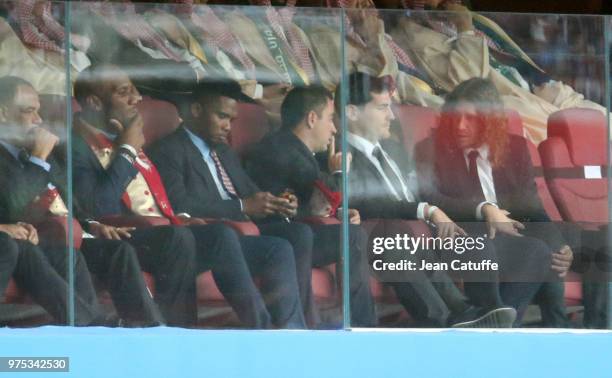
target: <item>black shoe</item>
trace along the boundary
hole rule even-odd
[[[517,313],[515,309],[511,307],[502,307],[491,309],[478,308],[472,306],[457,317],[456,317],[449,322],[451,328],[511,328],[516,319]]]

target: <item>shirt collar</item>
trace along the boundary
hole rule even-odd
[[[208,156],[210,154],[211,150],[210,146],[206,143],[203,139],[192,132],[186,127],[184,127],[185,130],[190,139],[195,146],[201,151],[204,156]]]
[[[20,149],[15,146],[4,141],[0,140],[0,144],[17,160],[19,160],[19,155]]]
[[[483,159],[484,161],[488,161],[489,155],[489,147],[487,144],[483,144],[479,148],[473,149],[475,148],[468,148],[463,151],[463,155],[465,159],[468,159],[468,154],[472,151],[478,151],[479,155],[479,157]]]
[[[360,136],[350,132],[348,132],[347,139],[350,144],[357,149],[363,153],[368,157],[373,156],[373,152],[376,147],[382,148],[379,142],[375,143],[375,144],[368,140]]]

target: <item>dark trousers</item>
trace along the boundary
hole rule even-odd
[[[312,268],[324,266],[336,262],[342,261],[342,236],[342,225],[309,225],[298,223],[277,222],[258,225],[262,234],[280,237],[289,241],[293,247],[295,254],[296,267],[300,289],[300,296],[310,325],[318,324],[318,317],[314,303],[311,286]],[[370,327],[378,324],[373,300],[370,292],[366,250],[367,238],[360,226],[350,225],[349,230],[349,283],[351,318],[351,325],[355,327]]]
[[[197,249],[197,272],[203,272],[210,269],[219,289],[236,313],[243,324],[250,328],[263,329],[276,327],[301,329],[306,328],[299,293],[292,247],[286,240],[268,236],[240,236],[228,226],[221,224],[206,225],[189,227],[195,238]],[[253,281],[253,277],[261,278],[261,289],[257,288]]]
[[[515,324],[519,325],[525,310],[540,288],[543,282],[555,279],[550,269],[552,249],[543,241],[537,237],[537,229],[530,229],[530,225],[526,224],[526,229],[521,231],[524,237],[519,237],[498,233],[493,240],[486,237],[486,227],[484,223],[468,223],[460,225],[473,237],[485,237],[485,250],[478,252],[478,261],[488,259],[499,264],[499,271],[475,272],[468,273],[469,276],[464,285],[466,294],[470,301],[479,306],[486,307],[495,307],[503,305],[511,306],[517,310],[517,320]],[[466,252],[462,257],[470,258]]]
[[[111,249],[115,257],[104,260],[97,259],[96,265],[112,269],[105,269],[111,275],[107,281],[112,282],[111,289],[115,287],[118,296],[119,302],[126,305],[126,311],[133,313],[140,313],[146,319],[154,319],[158,317],[154,310],[155,306],[145,286],[142,278],[141,269],[152,274],[155,280],[155,299],[168,325],[175,326],[195,326],[197,319],[195,289],[195,241],[190,231],[184,227],[166,226],[138,229],[131,232],[132,237],[126,240],[135,248],[136,253],[129,247]],[[116,306],[118,301],[113,297]]]
[[[23,289],[54,318],[58,324],[68,324],[68,285],[64,278],[67,274],[68,266],[67,250],[58,249],[45,251],[29,242],[13,240],[5,233],[0,233],[0,294],[5,292],[10,276],[14,278],[18,286]],[[75,286],[82,289],[83,296],[76,292],[74,304],[76,325],[88,325],[101,315],[98,310],[95,292],[84,260],[81,254],[77,250],[74,261]]]
[[[372,274],[380,281],[392,287],[399,301],[414,320],[416,327],[447,327],[450,314],[459,314],[465,311],[469,306],[466,298],[457,287],[445,271],[439,271],[425,272],[420,270],[392,271],[372,270]],[[436,255],[431,251],[420,250],[412,254],[392,249],[378,255],[371,252],[370,261],[379,260],[385,263],[399,263],[404,260],[408,260],[420,266],[422,261],[438,262]],[[386,220],[379,222],[370,222],[368,229],[370,233],[369,239],[371,244],[377,237],[393,237],[407,233],[414,234],[411,230],[407,228],[405,223]],[[373,251],[373,244],[368,250]]]

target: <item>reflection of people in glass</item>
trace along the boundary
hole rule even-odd
[[[268,137],[254,148],[249,155],[247,163],[247,171],[261,188],[278,195],[288,188],[294,191],[300,204],[299,217],[314,216],[313,212],[327,216],[341,216],[336,210],[339,204],[339,193],[336,202],[331,191],[338,190],[341,183],[342,153],[334,151],[334,137],[336,130],[334,123],[334,106],[331,93],[321,87],[312,87],[305,88],[297,88],[289,92],[281,107],[282,130]],[[360,219],[359,213],[353,209],[349,209],[349,239],[350,257],[349,261],[350,283],[351,325],[356,326],[374,326],[376,322],[369,284],[369,271],[367,267],[366,240],[363,230],[359,227]],[[340,261],[342,224],[311,224],[314,237],[312,261],[310,265],[303,264],[301,274],[303,282],[309,282],[312,267],[320,267]],[[327,151],[329,155],[328,164],[322,171],[313,153]],[[322,201],[321,195],[332,201]]]
[[[349,131],[347,138],[353,158],[348,178],[349,186],[349,205],[359,210],[364,219],[374,218],[414,220],[424,220],[436,227],[435,235],[442,239],[466,235],[464,230],[451,220],[436,202],[429,203],[420,200],[416,188],[411,180],[412,175],[400,162],[408,160],[404,151],[393,147],[392,141],[384,140],[390,137],[390,122],[394,118],[391,108],[391,93],[387,82],[382,78],[374,78],[364,74],[357,73],[349,76],[348,87],[349,91],[346,101],[346,115]],[[506,304],[520,311],[530,300],[538,286],[533,290],[507,290],[518,285],[511,283],[504,283],[500,286],[498,272],[493,271],[474,274],[464,273],[464,277],[471,276],[470,281],[465,283],[466,293],[470,301],[486,310],[501,308]],[[504,263],[502,256],[497,256],[495,246],[485,240],[485,245],[478,256],[499,262],[500,266]],[[537,266],[549,255],[542,253],[535,253],[532,259],[527,260]],[[338,107],[343,103],[339,92],[336,96]],[[395,285],[396,290],[404,288],[404,285]],[[433,297],[436,293],[427,294]],[[425,302],[431,298],[426,296]]]
[[[545,212],[537,192],[529,153],[524,138],[507,134],[505,113],[500,96],[492,83],[484,79],[470,79],[456,87],[448,96],[443,109],[441,124],[434,137],[420,143],[416,149],[419,186],[425,197],[444,208],[454,220],[465,222],[464,229],[473,234],[487,234],[502,257],[511,256],[503,276],[524,278],[524,281],[534,281],[549,269],[561,277],[565,276],[571,264],[572,252],[559,231]],[[531,259],[538,254],[550,255],[548,265],[535,265]],[[536,283],[515,284],[534,295],[540,285]],[[529,275],[518,275],[524,271]]]
[[[526,128],[527,137],[537,144],[546,137],[546,124],[549,115],[560,109],[572,107],[586,107],[606,112],[602,106],[587,100],[567,85],[553,80],[531,61],[527,55],[492,21],[479,15],[470,13],[465,7],[436,0],[429,0],[424,3],[433,9],[447,10],[453,12],[435,17],[426,13],[416,13],[410,16],[398,18],[396,27],[390,33],[398,44],[406,49],[417,65],[426,72],[443,91],[451,92],[457,84],[474,77],[488,78],[500,93],[505,106],[518,111]],[[486,35],[479,28],[487,31]]]
[[[176,215],[166,193],[166,188],[171,192],[170,182],[165,186],[155,166],[142,150],[144,142],[143,121],[137,106],[141,98],[127,74],[114,66],[97,66],[82,72],[75,85],[75,95],[83,110],[75,116],[75,136],[73,145],[75,188],[75,195],[95,216],[129,215],[161,217],[168,220],[173,226],[136,229],[132,231],[131,242],[147,249],[143,256],[155,271],[168,270],[168,262],[182,255],[192,259],[188,267],[157,276],[157,280],[168,293],[161,298],[170,297],[175,290],[169,284],[184,286],[195,284],[195,278],[189,275],[211,270],[219,288],[245,325],[252,328],[270,328],[274,327],[305,328],[299,299],[293,259],[288,245],[279,240],[271,240],[267,243],[242,243],[234,231],[222,224],[207,224],[195,214],[181,208]],[[195,238],[195,258],[192,246],[177,245],[175,241],[178,237]],[[251,270],[265,281],[261,294],[252,281]],[[168,309],[175,313],[182,309],[169,303]],[[185,313],[183,319],[191,314]]]
[[[2,77],[0,81],[0,97],[2,136],[0,143],[0,175],[1,179],[0,204],[1,222],[16,222],[22,220],[30,220],[34,223],[43,222],[52,216],[60,218],[69,216],[65,201],[68,196],[66,177],[63,165],[65,159],[60,148],[56,147],[60,139],[42,126],[43,120],[39,117],[40,103],[38,94],[27,81],[14,77]],[[91,316],[96,306],[96,295],[87,270],[83,263],[83,257],[90,271],[100,276],[108,287],[120,317],[133,324],[148,325],[162,324],[161,316],[143,281],[141,269],[134,250],[129,244],[116,237],[102,235],[110,227],[97,222],[86,222],[89,217],[75,202],[74,215],[92,235],[97,237],[84,238],[76,256],[75,279],[75,291],[77,295],[77,319]],[[43,246],[50,261],[63,276],[67,271],[67,249]],[[129,236],[129,230],[110,228],[110,233]],[[176,266],[182,270],[188,266]],[[42,266],[33,264],[32,269]]]
[[[371,1],[331,1],[332,4],[345,8],[357,8],[346,11],[346,17],[342,20],[338,19],[338,15],[334,14],[335,19],[332,25],[314,22],[304,27],[308,37],[317,43],[312,43],[312,52],[321,82],[328,90],[334,90],[340,81],[343,65],[347,72],[363,72],[373,76],[391,76],[395,81],[397,89],[396,93],[402,103],[407,103],[425,106],[439,107],[443,101],[435,95],[429,80],[414,64],[409,56],[392,38],[385,30],[385,26]],[[345,22],[345,35],[341,35],[339,22]],[[341,44],[345,49],[346,63],[343,63]]]

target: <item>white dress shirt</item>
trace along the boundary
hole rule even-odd
[[[479,155],[476,160],[477,171],[482,190],[485,200],[478,205],[476,209],[476,219],[483,220],[482,211],[482,207],[486,204],[490,204],[497,207],[497,200],[493,178],[492,167],[489,158],[489,145],[484,144],[478,148],[468,148],[463,151],[463,155],[468,169],[469,171],[469,158],[468,156],[471,151],[477,151]]]

